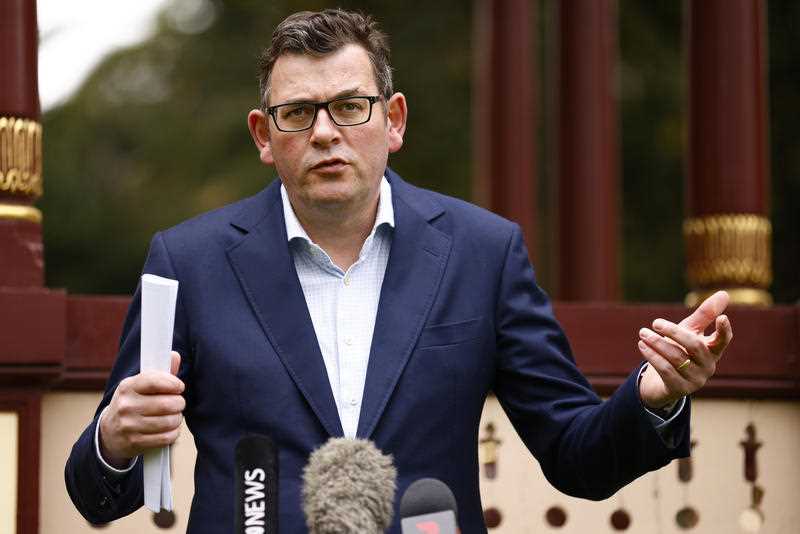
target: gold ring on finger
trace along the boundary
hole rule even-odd
[[[693,361],[689,358],[688,358],[680,364],[676,369],[679,371],[685,368],[691,364],[692,362]]]

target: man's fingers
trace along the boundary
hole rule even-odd
[[[715,330],[709,337],[707,345],[714,356],[719,359],[725,349],[730,343],[733,337],[732,327],[729,318],[725,315],[721,315],[716,319]]]
[[[689,357],[693,359],[695,363],[705,367],[712,367],[714,360],[707,347],[703,336],[690,330],[686,327],[662,319],[658,319],[653,322],[653,329],[659,334],[674,341],[689,355],[683,358]]]
[[[165,415],[142,417],[136,422],[135,432],[141,434],[159,434],[172,431],[181,426],[183,418],[179,412],[178,414]]]
[[[172,375],[177,375],[180,366],[181,358],[180,354],[175,351],[171,351],[171,362],[170,371]]]
[[[181,394],[184,390],[184,384],[180,379],[173,375],[167,373],[155,371],[148,371],[130,378],[132,379],[131,385],[134,391],[142,395],[165,394]]]
[[[160,433],[148,434],[137,434],[131,437],[131,445],[140,453],[147,449],[148,449],[170,445],[176,441],[180,434],[180,425],[178,427],[168,431]]]
[[[729,302],[730,298],[727,292],[723,291],[717,291],[700,304],[700,306],[690,315],[681,321],[680,325],[699,332],[703,332],[717,317],[724,312]]]
[[[653,331],[647,328],[642,328],[639,332],[640,339],[652,349],[668,361],[672,366],[677,367],[687,358],[686,352],[678,345],[672,342]]]
[[[638,341],[638,348],[643,356],[661,377],[667,387],[671,391],[676,394],[684,395],[692,392],[693,390],[690,384],[676,369],[670,362],[652,348],[642,341]]]
[[[130,458],[149,448],[170,444],[177,439],[182,418],[182,412],[185,407],[185,401],[181,394],[185,388],[183,382],[172,374],[158,371],[148,371],[122,379],[114,394],[108,412],[101,419],[100,437],[104,454],[118,465],[122,465],[122,460]]]
[[[143,416],[157,416],[179,414],[184,410],[186,402],[182,396],[178,395],[140,395],[137,400],[137,404],[135,412]]]

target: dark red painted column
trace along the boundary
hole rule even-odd
[[[533,12],[529,0],[475,0],[475,59],[473,117],[475,168],[473,195],[475,201],[493,211],[516,222],[521,226],[530,252],[535,251],[536,191],[536,121],[534,101]]]
[[[560,3],[560,13],[559,194],[559,233],[558,298],[562,300],[611,301],[619,299],[618,248],[619,227],[617,107],[614,92],[614,74],[617,57],[616,32],[616,0],[572,0]]]
[[[58,360],[63,358],[63,331],[64,315],[56,313],[51,324],[52,310],[64,309],[62,295],[55,296],[44,288],[44,267],[40,212],[32,204],[42,193],[41,152],[41,132],[37,72],[38,35],[35,0],[0,0],[0,410],[16,412],[18,420],[18,460],[16,534],[38,534],[39,497],[40,411],[42,389],[36,385],[58,376]]]
[[[771,281],[771,268],[769,204],[765,63],[766,59],[766,35],[765,4],[759,0],[693,0],[688,3],[689,105],[689,150],[687,166],[687,217],[684,228],[687,250],[687,276],[691,291],[686,302],[692,305],[714,290],[722,288],[729,290],[735,302],[751,304],[768,304],[772,300],[767,290]]]
[[[42,286],[44,281],[42,238],[41,231],[41,213],[31,205],[42,194],[41,167],[41,127],[39,119],[37,64],[38,41],[35,0],[0,0],[0,286]]]

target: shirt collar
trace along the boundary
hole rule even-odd
[[[375,233],[376,229],[381,225],[386,224],[393,228],[395,226],[391,187],[384,175],[381,180],[380,186],[379,201],[375,222],[372,230],[371,235]],[[311,243],[312,241],[298,220],[289,200],[287,191],[282,183],[280,189],[287,235],[287,242],[295,238],[299,238]]]

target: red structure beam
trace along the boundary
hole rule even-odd
[[[688,3],[690,108],[687,203],[689,214],[695,216],[723,213],[752,213],[767,214],[769,205],[766,97],[765,90],[765,23],[764,4],[759,0],[695,0]]]
[[[0,63],[4,72],[0,79],[0,116],[9,115],[38,120],[40,112],[38,92],[38,79],[37,66],[38,40],[36,2],[32,0],[2,0],[0,4]]]
[[[0,410],[16,413],[18,422],[17,509],[15,534],[39,534],[39,474],[42,386],[61,377],[65,336],[64,326],[66,295],[44,289],[44,265],[40,211],[31,205],[41,194],[41,133],[37,70],[38,36],[36,4],[35,0],[0,0],[0,136]]]
[[[39,493],[40,471],[41,407],[41,396],[38,392],[27,389],[0,389],[0,411],[17,413],[18,428],[17,503],[16,532],[11,534],[39,534]]]
[[[0,76],[0,251],[0,286],[42,286],[44,282],[44,267],[40,212],[30,205],[41,193],[41,127],[38,122],[40,113],[39,105],[37,68],[38,36],[35,0],[1,0],[0,5],[0,65],[2,69]]]
[[[765,4],[759,0],[695,0],[688,2],[689,110],[689,145],[686,194],[687,216],[684,227],[687,250],[687,277],[692,291],[686,301],[692,305],[717,288],[729,289],[733,302],[745,304],[770,304],[772,299],[767,291],[771,282],[771,224],[769,218],[769,172],[767,132],[766,95]]]
[[[475,162],[473,198],[476,202],[493,211],[518,223],[521,227],[530,253],[536,250],[536,131],[537,127],[534,100],[533,15],[529,0],[477,0],[475,6],[475,61],[473,114],[474,120],[473,130]]]
[[[617,107],[614,92],[614,74],[617,57],[616,36],[616,2],[612,0],[573,0],[559,3],[560,50],[559,111],[559,210],[558,299],[569,301],[615,301],[619,299],[618,249],[619,229]]]
[[[18,362],[19,351],[11,351],[0,341],[0,375],[19,377],[20,368],[37,369],[44,374],[50,387],[61,389],[102,390],[116,356],[120,332],[130,299],[123,296],[67,296],[55,293],[49,297],[53,302],[42,300],[37,304],[43,311],[57,309],[64,313],[65,336],[45,334],[42,343],[49,348],[47,358],[34,361]],[[780,306],[764,309],[735,306],[728,311],[737,336],[721,362],[717,374],[701,392],[702,397],[757,397],[800,398],[800,306]],[[567,333],[579,366],[599,392],[608,393],[620,384],[640,361],[636,347],[638,329],[659,317],[675,321],[687,315],[690,310],[681,305],[641,305],[586,303],[555,303],[555,313]],[[20,296],[0,292],[0,324],[8,323],[15,311],[11,308]],[[47,319],[52,324],[60,324],[54,319]]]

